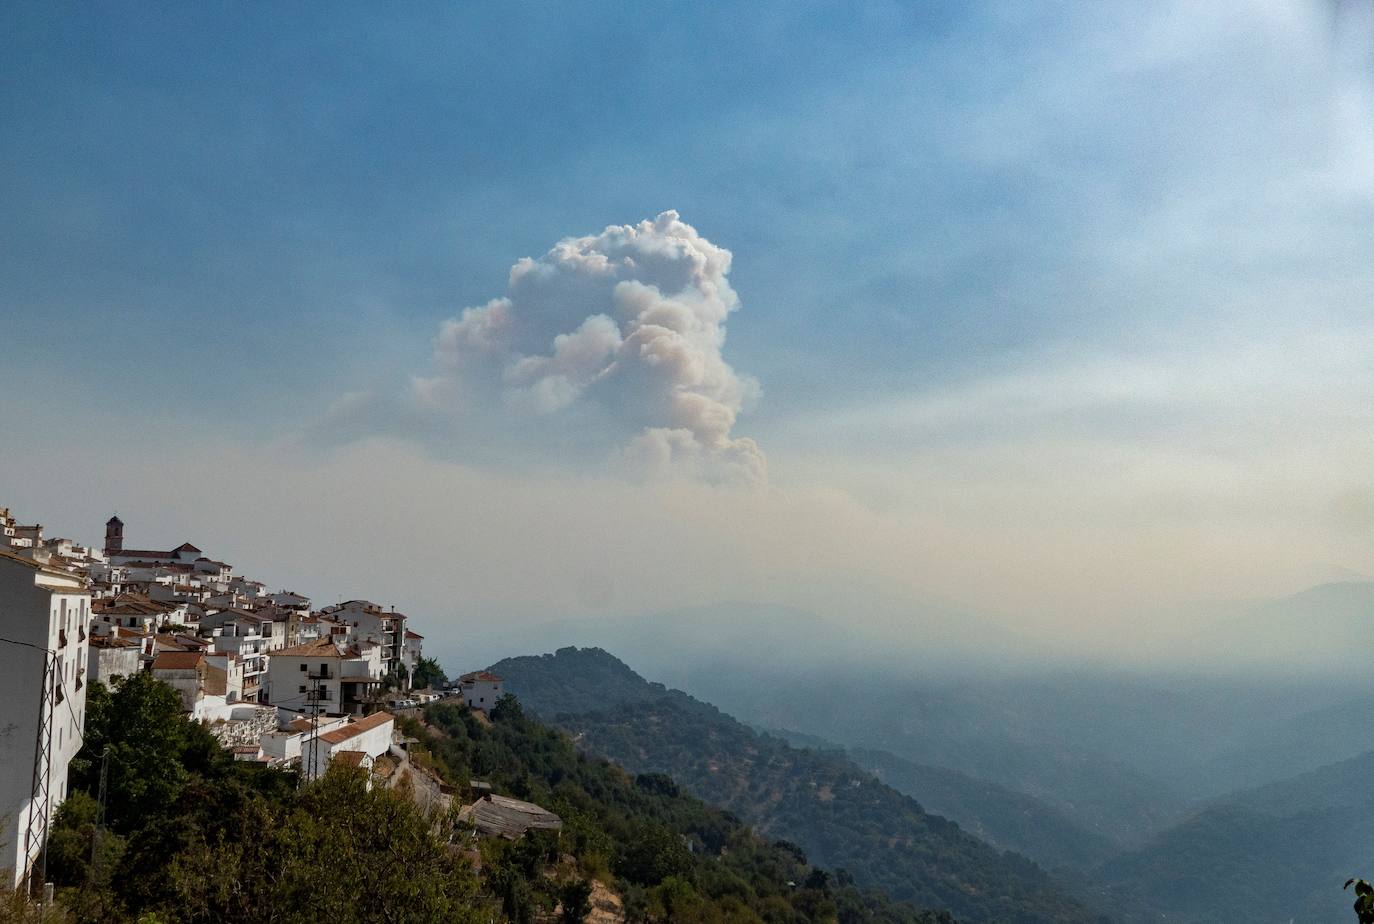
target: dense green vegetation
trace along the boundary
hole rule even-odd
[[[233,761],[204,727],[183,718],[176,693],[144,672],[108,689],[96,682],[89,686],[85,746],[71,769],[71,793],[58,814],[48,853],[48,875],[59,887],[62,903],[74,921],[210,922],[215,921],[330,922],[487,922],[489,904],[469,863],[446,848],[435,819],[422,814],[405,792],[368,788],[361,771],[337,768],[315,783],[302,786],[296,774]],[[108,795],[105,827],[97,829],[99,767],[108,746]]]
[[[436,659],[421,657],[418,662],[411,678],[412,687],[418,689],[437,689],[448,682],[448,677],[442,667]]]
[[[536,920],[578,924],[588,915],[597,879],[622,896],[628,921],[703,924],[954,924],[945,912],[925,912],[856,886],[850,875],[813,868],[797,846],[761,840],[733,816],[683,794],[667,776],[631,776],[617,766],[578,754],[568,737],[528,718],[513,697],[500,702],[488,723],[457,704],[430,706],[423,721],[403,720],[404,728],[417,739],[412,756],[462,790],[474,776],[492,783],[496,790],[551,806],[565,819],[562,833],[536,832],[514,842],[479,839],[453,818],[423,813],[404,789],[369,788],[363,772],[338,766],[314,783],[302,783],[297,774],[233,761],[204,728],[183,718],[175,692],[142,673],[112,688],[90,685],[85,746],[71,769],[71,793],[59,812],[49,845],[48,875],[58,886],[62,911],[46,920],[159,923],[224,921],[319,922],[486,922],[500,917],[521,924]],[[96,798],[102,763],[107,767],[107,807],[102,825]]]
[[[611,884],[623,897],[628,918],[633,921],[802,923],[834,920],[844,924],[935,924],[954,921],[946,913],[921,911],[856,886],[852,876],[840,870],[832,875],[809,864],[800,847],[760,839],[734,816],[683,794],[671,777],[659,773],[633,776],[614,764],[579,753],[567,736],[529,718],[514,698],[506,698],[493,711],[491,724],[482,721],[460,705],[438,704],[426,707],[423,723],[408,719],[404,725],[436,767],[458,787],[476,777],[498,789],[557,811],[566,823],[557,848],[567,854],[577,869],[572,881],[594,878]],[[507,845],[486,841],[483,860],[508,917],[518,922],[552,909],[556,901],[568,898],[567,876],[538,876],[529,856],[543,850],[551,862],[552,848],[544,834]]]
[[[926,813],[916,801],[877,781],[839,753],[793,748],[783,741],[757,732],[685,694],[648,683],[622,663],[600,649],[564,649],[552,656],[508,659],[492,667],[529,706],[576,737],[580,748],[619,762],[634,772],[669,774],[695,796],[731,810],[769,836],[799,843],[819,864],[849,869],[860,883],[927,907],[947,907],[962,918],[980,921],[1085,921],[1096,917],[1059,889],[1046,873],[1022,856],[996,851],[942,817]]]
[[[817,736],[789,730],[757,729],[798,747],[822,751],[843,751],[852,761],[898,791],[915,798],[928,811],[957,821],[963,828],[996,848],[1016,851],[1053,870],[1070,875],[1096,866],[1118,849],[1109,839],[1081,827],[1063,812],[1035,797],[960,771],[913,762],[883,750],[847,748]]]

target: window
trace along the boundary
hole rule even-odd
[[[306,664],[302,662],[299,666],[300,671],[305,671],[307,670],[307,666]]]
[[[298,687],[298,692],[303,693],[307,692],[307,690],[306,686],[302,685]]]

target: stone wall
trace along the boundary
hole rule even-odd
[[[211,723],[208,728],[224,748],[248,745],[259,745],[262,735],[277,730],[277,711],[275,707],[255,707],[249,717]],[[236,712],[241,715],[245,709],[241,704],[236,704]]]

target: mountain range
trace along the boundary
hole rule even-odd
[[[702,701],[647,681],[604,650],[564,648],[552,655],[506,659],[491,666],[527,708],[570,733],[580,749],[618,762],[634,773],[666,773],[696,797],[734,812],[766,836],[795,842],[818,864],[847,871],[859,883],[924,907],[947,908],[963,921],[1096,921],[1101,917],[1068,895],[1038,864],[1015,852],[998,850],[882,782],[839,752],[793,747],[782,739],[759,733]]]
[[[947,907],[966,920],[1091,920],[1095,915],[1129,924],[1166,920],[1204,924],[1240,920],[1317,923],[1343,920],[1348,912],[1345,878],[1374,874],[1374,799],[1369,793],[1374,750],[1347,756],[1366,740],[1364,698],[1293,714],[1273,724],[1289,733],[1248,739],[1232,728],[1231,738],[1270,754],[1265,784],[1206,798],[1186,799],[1156,777],[1122,767],[1105,781],[1092,779],[1103,763],[1065,752],[1051,736],[1041,743],[1047,754],[1035,759],[1033,723],[999,767],[1005,782],[934,762],[937,758],[967,756],[970,750],[939,741],[937,728],[954,722],[928,706],[920,724],[925,736],[888,736],[890,748],[841,747],[816,734],[745,725],[707,703],[643,678],[604,650],[567,648],[550,655],[506,659],[492,666],[527,706],[572,735],[580,749],[621,763],[634,772],[667,773],[694,795],[733,811],[766,836],[796,841],[819,863],[851,871],[860,882],[926,907]],[[1141,815],[1154,790],[1170,800],[1154,817],[1096,827],[1083,821],[1103,817],[1092,804],[1108,805],[1123,781]],[[837,723],[846,688],[829,681],[797,708]],[[1067,785],[1047,800],[1025,788],[1025,768],[1053,768],[1057,762],[1080,772],[1057,771]],[[1229,739],[1221,752],[1233,760],[1245,752]],[[879,707],[875,702],[856,712],[860,724]],[[1271,778],[1285,766],[1305,768],[1282,779]],[[1091,783],[1088,801],[1074,788],[1081,779]],[[1054,773],[1047,771],[1035,784],[1051,790]],[[1323,754],[1342,758],[1307,770]],[[1319,742],[1323,748],[1304,755],[1305,742]],[[929,756],[925,762],[909,758],[913,749]],[[956,697],[941,705],[959,713]],[[775,700],[789,688],[770,688]]]

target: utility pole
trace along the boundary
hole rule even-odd
[[[106,823],[106,811],[110,749],[107,744],[101,755],[101,764],[98,789],[98,809],[94,828],[92,834],[92,840],[91,859],[88,870],[90,879],[94,880],[100,836]]]

